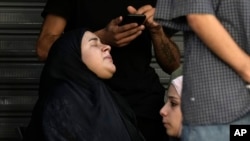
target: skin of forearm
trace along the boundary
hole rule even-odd
[[[155,56],[158,63],[164,72],[170,74],[176,69],[180,66],[180,53],[179,49],[175,43],[168,37],[165,34],[162,28],[162,26],[159,31],[153,34],[152,35],[152,41],[155,53]]]
[[[40,61],[45,61],[47,59],[49,51],[52,45],[60,36],[58,35],[48,35],[50,34],[42,36],[38,39],[36,46],[36,49],[38,57]]]
[[[214,53],[226,63],[234,69],[245,81],[250,82],[250,58],[237,44],[227,31],[214,15],[206,14],[191,14],[187,16],[187,18],[188,24],[199,37],[207,46],[210,50]]]
[[[50,14],[48,14],[45,19],[42,26],[41,31],[36,44],[36,49],[38,57],[41,61],[45,61],[47,59],[48,53],[52,45],[55,41],[56,40],[60,37],[63,32],[65,27],[66,27],[67,21],[62,17],[56,15]]]

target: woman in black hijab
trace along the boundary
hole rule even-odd
[[[33,111],[32,118],[26,132],[24,139],[26,141],[144,141],[144,139],[138,130],[137,131],[135,116],[127,104],[117,93],[115,93],[104,84],[103,79],[111,78],[116,69],[113,63],[110,53],[111,47],[101,43],[100,39],[93,33],[84,29],[78,29],[66,33],[53,44],[41,75],[39,94],[39,98]]]

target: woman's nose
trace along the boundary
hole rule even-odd
[[[165,103],[165,104],[160,110],[160,115],[163,116],[167,116],[168,113],[167,108],[168,110],[167,105],[167,103]]]

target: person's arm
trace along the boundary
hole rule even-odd
[[[193,30],[208,47],[210,49],[220,58],[226,63],[234,69],[242,78],[244,80],[249,83],[250,81],[250,56],[241,49],[223,26],[217,19],[214,15],[206,14],[191,14],[187,16],[187,20],[189,25]]]
[[[151,30],[151,34],[152,40],[153,45],[156,59],[161,68],[166,72],[170,74],[180,66],[180,59],[181,57],[179,49],[175,43],[168,37],[166,35],[163,30],[162,26],[158,25],[156,26],[154,30]]]
[[[41,61],[45,61],[47,59],[48,53],[52,45],[55,41],[56,40],[60,37],[63,32],[66,25],[66,20],[62,17],[55,15],[50,14],[48,15],[47,15],[43,23],[36,45],[36,49],[38,57]]]
[[[153,46],[154,47],[155,55],[157,61],[163,71],[170,74],[180,66],[180,52],[176,44],[168,37],[166,35],[163,30],[162,26],[158,23],[154,21],[154,18],[155,8],[150,5],[145,5],[136,10],[134,7],[130,6],[127,8],[130,14],[131,13],[142,14],[146,15],[146,18],[145,25],[149,30],[151,34]]]

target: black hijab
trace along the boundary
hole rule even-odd
[[[91,71],[87,67],[81,60],[81,41],[86,29],[77,29],[66,33],[59,38],[53,45],[51,49],[43,70],[41,76],[39,92],[39,98],[34,108],[32,118],[26,133],[24,140],[40,141],[121,141],[143,141],[144,139],[140,132],[137,130],[135,116],[125,101],[116,93],[106,86],[100,78],[99,78]]]

